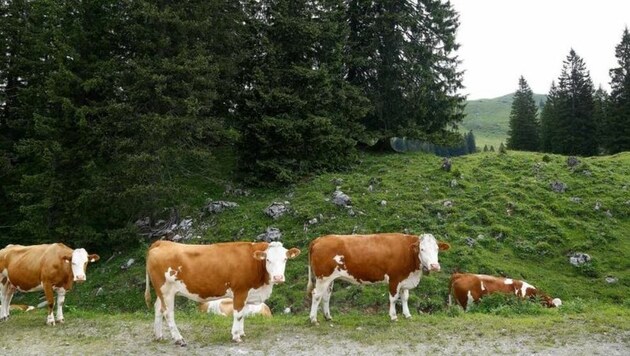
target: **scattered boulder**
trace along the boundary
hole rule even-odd
[[[610,218],[614,217],[613,216],[612,212],[610,210],[606,210],[605,213],[606,216]]]
[[[234,202],[222,201],[213,201],[209,203],[208,203],[205,208],[204,210],[214,214],[220,213],[227,209],[238,207],[238,204]]]
[[[567,159],[567,165],[569,168],[573,168],[577,166],[580,162],[578,158],[574,156],[569,156]]]
[[[575,252],[568,255],[569,259],[569,263],[576,267],[584,264],[591,261],[591,256],[585,253],[577,252]]]
[[[271,242],[276,241],[280,241],[282,237],[282,233],[281,232],[278,228],[272,227],[268,227],[265,233],[259,234],[256,238],[256,240],[260,241]]]
[[[464,241],[465,241],[465,242],[469,247],[473,247],[476,243],[476,242],[473,238],[469,237],[466,237]]]
[[[234,188],[230,185],[227,185],[225,190],[224,195],[245,196],[246,197],[250,195],[251,191],[239,188]]]
[[[609,276],[605,277],[605,279],[606,283],[611,284],[617,283],[618,282],[618,278],[612,276]]]
[[[271,204],[264,210],[265,214],[274,219],[274,220],[279,218],[285,214],[289,210],[288,205],[291,204],[287,201],[283,202],[274,202]]]
[[[456,179],[452,179],[450,182],[450,184],[449,184],[451,188],[454,188],[458,186],[458,183]]]
[[[452,163],[450,159],[448,158],[443,158],[441,166],[441,169],[447,172],[449,172],[451,171]]]
[[[333,199],[333,203],[339,206],[346,207],[351,206],[351,198],[337,187],[337,188],[333,193],[332,195]]]
[[[570,197],[569,200],[574,203],[581,203],[582,201],[582,199],[578,197]]]
[[[308,223],[309,225],[313,225],[318,223],[318,221],[319,223],[318,218],[313,218],[309,220]]]
[[[130,267],[135,263],[135,260],[132,258],[130,258],[126,263],[120,266],[120,267],[122,270],[126,270]]]
[[[550,182],[550,187],[552,190],[553,191],[557,193],[564,193],[568,188],[568,186],[564,183],[559,181],[555,181],[551,183]]]
[[[381,200],[379,204],[381,206],[385,206],[387,205],[387,201],[385,200]]]
[[[344,181],[342,178],[333,178],[331,182],[336,186],[342,185]]]
[[[600,210],[602,206],[601,202],[597,201],[596,202],[594,208],[595,211],[599,211]]]
[[[447,200],[443,202],[443,206],[449,208],[451,208],[453,206],[453,202],[451,200]]]

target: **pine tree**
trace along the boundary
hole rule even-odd
[[[457,92],[462,86],[461,80],[462,72],[457,69],[458,60],[454,53],[458,46],[455,40],[455,33],[459,24],[457,15],[450,4],[435,0],[426,0],[415,2],[384,0],[368,2],[357,0],[348,1],[347,15],[349,26],[347,49],[348,82],[362,89],[371,102],[370,111],[363,121],[370,136],[379,139],[386,139],[392,136],[403,136],[420,138],[433,134],[442,133],[462,120],[464,99]],[[457,143],[460,138],[455,138],[452,143]]]
[[[617,59],[618,66],[610,70],[611,82],[610,81],[611,89],[608,116],[603,145],[609,153],[615,153],[630,150],[630,33],[627,26],[623,33],[621,42],[615,47],[615,56]]]
[[[548,102],[543,111],[543,147],[550,152],[571,155],[578,155],[589,156],[597,153],[596,130],[596,125],[593,118],[593,97],[594,91],[592,81],[583,61],[572,48],[564,63],[561,74],[558,80],[558,84],[553,93],[550,91]],[[552,105],[547,109],[548,104]]]
[[[539,124],[537,118],[537,108],[533,97],[533,93],[523,76],[519,77],[519,87],[514,96],[510,115],[508,136],[507,141],[507,148],[514,150],[537,151],[540,145],[539,128]]]
[[[609,99],[608,95],[604,89],[600,86],[595,92],[593,98],[594,109],[593,112],[593,119],[595,123],[596,127],[596,141],[598,145],[598,149],[604,150],[604,148],[606,141],[606,134],[609,125],[608,110],[609,103]]]
[[[281,183],[293,182],[301,176],[317,171],[343,168],[353,160],[357,138],[361,135],[362,129],[358,122],[365,114],[366,103],[359,91],[344,81],[343,42],[348,30],[342,19],[343,13],[342,1],[321,1],[309,2],[291,1],[285,2],[269,1],[251,2],[248,12],[252,15],[249,20],[260,39],[256,44],[255,53],[248,67],[252,74],[248,79],[243,97],[243,104],[238,107],[239,129],[242,134],[239,149],[239,167],[249,182],[259,184],[272,182]]]
[[[476,153],[477,151],[475,137],[472,130],[470,130],[466,136],[465,135],[467,149],[467,153]]]

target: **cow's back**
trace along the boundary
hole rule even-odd
[[[11,245],[4,249],[0,259],[3,259],[10,283],[24,290],[29,290],[36,287],[46,280],[57,286],[63,285],[71,275],[71,269],[68,263],[61,258],[64,256],[71,257],[72,253],[72,249],[60,243],[28,246],[16,245]]]
[[[267,243],[254,243],[244,242],[222,243],[207,245],[193,245],[181,244],[168,241],[158,241],[151,246],[147,255],[147,270],[155,286],[162,286],[166,280],[166,275],[171,275],[186,285],[187,290],[203,299],[225,295],[228,289],[247,289],[261,285],[264,281],[265,275],[264,262],[258,261],[253,258],[254,251],[258,250],[265,251]]]
[[[418,237],[413,235],[397,234],[356,235],[329,235],[320,237],[310,243],[309,250],[309,260],[315,277],[329,276],[338,268],[346,271],[356,279],[363,281],[382,281],[384,276],[400,276],[407,277],[411,271],[420,270],[420,265],[417,249],[413,249],[418,243]]]

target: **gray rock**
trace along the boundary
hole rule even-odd
[[[446,172],[450,172],[451,170],[452,164],[451,160],[447,158],[443,158],[441,166],[441,169],[445,170]]]
[[[234,202],[222,201],[213,201],[206,205],[205,210],[211,213],[220,213],[227,209],[238,207],[238,204]]]
[[[338,186],[338,188],[332,193],[333,203],[339,206],[346,207],[351,205],[351,199],[348,195],[341,191]]]
[[[598,211],[600,210],[602,206],[601,202],[597,201],[596,202],[594,208],[594,210]]]
[[[456,179],[452,179],[450,182],[450,184],[449,184],[451,188],[454,188],[458,186],[458,183]]]
[[[578,197],[571,197],[569,198],[571,202],[577,203],[581,203],[582,199]]]
[[[385,200],[381,200],[379,204],[381,206],[385,206],[387,205],[387,201]]]
[[[131,258],[124,264],[119,267],[123,270],[127,270],[130,267],[135,263],[135,260],[132,258]]]
[[[555,181],[551,183],[550,184],[550,188],[555,192],[560,193],[564,193],[568,187],[565,183],[559,181]]]
[[[618,278],[612,276],[609,276],[605,277],[605,279],[606,283],[611,284],[617,283],[618,282]]]
[[[443,206],[446,207],[451,208],[453,206],[453,202],[451,200],[447,200],[443,202]]]
[[[605,215],[610,218],[614,217],[613,216],[612,212],[610,210],[606,210]]]
[[[585,253],[578,252],[574,252],[574,253],[568,255],[569,259],[569,263],[575,266],[579,266],[588,262],[591,261],[591,256]]]
[[[476,242],[473,238],[469,237],[467,237],[465,238],[465,242],[469,247],[473,247],[476,243]]]
[[[580,162],[578,158],[574,156],[569,156],[567,159],[567,164],[569,168],[573,168],[577,166]]]
[[[317,218],[313,218],[309,220],[308,223],[309,225],[313,225],[318,223],[319,222]]]
[[[274,219],[274,220],[279,218],[285,214],[289,210],[288,206],[290,202],[284,201],[286,202],[274,202],[271,204],[264,210],[265,214],[269,216]]]
[[[259,234],[256,238],[256,240],[261,241],[270,242],[277,241],[281,240],[282,236],[281,232],[278,228],[274,227],[268,227],[265,233]]]

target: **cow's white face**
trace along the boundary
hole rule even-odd
[[[89,255],[85,249],[81,248],[73,250],[72,254],[70,259],[65,258],[67,262],[71,264],[73,276],[74,281],[81,282],[86,281],[86,269],[88,262],[94,262],[99,259],[99,255]]]
[[[279,242],[271,242],[266,251],[257,251],[254,253],[254,257],[260,260],[264,260],[266,264],[266,269],[270,277],[270,281],[272,284],[277,283],[283,283],[285,280],[284,272],[285,272],[286,263],[288,259],[297,257],[300,253],[300,249],[294,248],[288,250]]]
[[[442,242],[437,241],[433,235],[429,234],[424,234],[419,237],[420,238],[419,249],[419,256],[423,269],[430,271],[440,271],[441,268],[438,259],[438,252],[441,250],[446,250],[450,248],[450,245]]]

